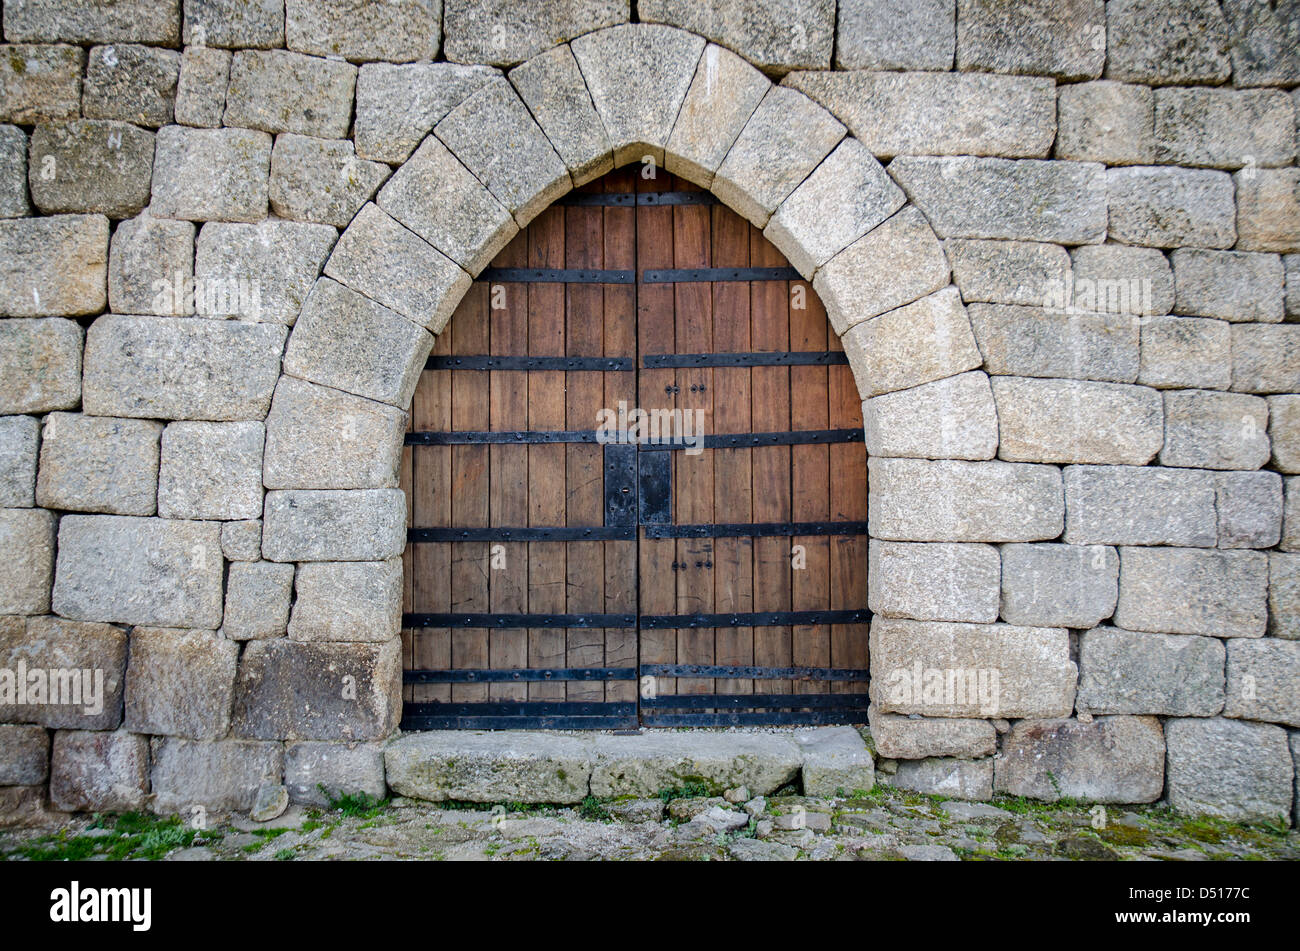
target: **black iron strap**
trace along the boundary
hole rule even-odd
[[[572,206],[613,206],[617,207],[695,205],[716,205],[720,202],[712,193],[705,191],[680,191],[676,192],[634,193],[604,193],[572,192],[559,200],[558,204]]]
[[[805,725],[841,724],[845,722],[845,711],[828,710],[777,712],[685,713],[665,714],[646,709],[641,715],[641,724],[648,727],[714,727],[737,726],[780,726]],[[866,714],[864,709],[860,717],[849,722],[866,722]]]
[[[675,629],[766,626],[800,626],[863,623],[870,620],[871,614],[865,610],[829,610],[825,611],[804,611],[663,615],[642,615],[639,619],[641,629]]]
[[[405,445],[527,444],[540,443],[599,443],[597,431],[551,431],[531,430],[519,431],[412,432],[405,435]],[[864,441],[864,431],[860,429],[832,429],[768,433],[706,434],[700,440],[701,448],[747,448],[788,445],[846,443],[858,443]],[[680,439],[667,442],[638,444],[642,451],[666,451],[690,448],[692,444]]]
[[[636,279],[634,270],[526,268],[498,268],[488,267],[481,272],[478,279],[487,282],[516,283],[584,283],[607,284],[634,284]]]
[[[631,668],[594,667],[586,668],[456,669],[442,670],[417,669],[404,671],[403,681],[407,684],[539,682],[594,681],[628,681],[637,679],[637,669]]]
[[[403,627],[412,628],[622,628],[630,629],[636,627],[636,614],[513,614],[491,613],[412,613],[403,615]]]
[[[803,536],[846,536],[867,535],[868,523],[864,521],[843,521],[837,522],[745,523],[697,524],[656,524],[646,525],[646,537],[655,539],[678,538],[778,537]]]
[[[859,682],[868,680],[867,669],[850,668],[784,667],[697,665],[668,665],[642,664],[639,672],[644,676],[708,679],[785,679],[799,681],[834,681]]]
[[[834,429],[830,430],[813,430],[767,433],[711,434],[702,437],[702,448],[748,448],[774,446],[812,444],[855,443],[864,442],[864,431],[860,429]],[[689,448],[689,444],[679,440],[667,443],[648,443],[641,446],[642,451],[678,450]]]
[[[414,528],[408,530],[408,542],[415,543],[456,542],[562,542],[632,540],[636,538],[635,526],[554,526],[550,527],[490,527],[468,528],[442,527]]]
[[[612,716],[624,717],[636,715],[636,702],[544,701],[447,702],[446,702],[408,702],[403,705],[404,715],[419,716]]]
[[[779,281],[802,280],[802,276],[793,267],[750,267],[746,268],[650,269],[644,270],[641,281],[647,284],[663,283]]]
[[[824,694],[692,694],[662,695],[651,698],[642,697],[641,706],[646,709],[708,709],[725,710],[730,709],[769,710],[810,708],[832,710],[865,710],[870,702],[867,693],[849,694]]]
[[[405,445],[449,445],[504,444],[573,443],[594,443],[598,442],[596,430],[582,431],[475,431],[453,432],[412,432],[405,435]]]
[[[465,355],[461,356],[430,356],[426,363],[426,369],[435,370],[448,369],[522,371],[635,371],[635,359],[628,357],[561,357]]]
[[[481,716],[408,715],[404,713],[399,727],[405,731],[428,730],[496,730],[519,729],[552,730],[637,730],[638,724],[635,714],[626,716]]]
[[[813,366],[848,365],[847,355],[842,351],[781,352],[732,352],[689,354],[665,354],[647,355],[642,358],[643,368],[747,367],[766,366]]]

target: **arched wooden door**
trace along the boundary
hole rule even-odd
[[[661,172],[656,180],[624,168],[569,195],[530,224],[477,280],[437,342],[414,399],[401,479],[410,507],[404,612],[405,684],[403,728],[613,728],[863,722],[866,708],[866,464],[858,391],[819,300],[760,232],[705,192]]]

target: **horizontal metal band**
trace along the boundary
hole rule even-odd
[[[539,444],[560,443],[599,443],[598,430],[556,431],[530,430],[515,431],[412,432],[405,434],[405,445]],[[833,429],[766,433],[706,434],[700,440],[701,448],[750,448],[772,446],[814,444],[859,443],[864,441],[864,431],[860,429]],[[671,442],[635,443],[644,451],[670,451],[691,448],[692,444],[677,438]],[[618,445],[611,441],[606,445]]]
[[[608,270],[604,269],[507,268],[498,268],[488,267],[480,273],[478,280],[486,282],[519,283],[584,283],[607,284],[634,284],[636,280],[636,271],[629,269]]]
[[[634,358],[626,357],[499,356],[477,355],[458,356],[430,356],[426,363],[426,369],[433,370],[449,369],[531,371],[632,371],[636,369]]]
[[[666,665],[642,664],[639,672],[644,676],[710,679],[786,679],[798,681],[820,681],[865,682],[868,678],[868,670],[852,668],[784,667],[698,665]]]
[[[860,429],[835,429],[831,430],[811,430],[768,433],[707,434],[702,437],[702,448],[750,448],[770,446],[813,444],[859,443],[864,441],[864,431]],[[643,451],[681,450],[690,445],[680,440],[666,443],[647,443],[640,446]]]
[[[745,523],[699,524],[646,524],[645,529],[647,538],[662,539],[679,538],[777,537],[782,536],[846,536],[867,535],[868,523],[864,521],[843,521],[837,522]]]
[[[641,629],[675,629],[764,626],[804,626],[834,624],[866,623],[871,619],[871,612],[864,610],[830,610],[826,611],[801,611],[701,614],[667,615],[642,615],[638,620]]]
[[[842,351],[778,351],[774,352],[730,352],[687,354],[659,354],[642,356],[642,367],[647,368],[743,367],[768,366],[811,366],[848,365],[847,355]]]
[[[635,716],[540,716],[403,716],[399,727],[405,731],[432,730],[499,730],[520,729],[555,730],[636,730],[639,725]]]
[[[595,430],[579,431],[538,431],[475,431],[453,432],[412,432],[405,435],[405,445],[461,445],[484,444],[538,444],[561,443],[597,443],[597,434]]]
[[[635,717],[637,704],[633,702],[567,701],[495,701],[473,702],[406,702],[403,706],[403,716],[582,716]]]
[[[672,192],[635,193],[628,192],[614,193],[596,193],[572,192],[559,200],[557,204],[571,206],[611,206],[622,207],[645,206],[702,205],[715,205],[720,203],[716,196],[706,191],[678,191]]]
[[[641,281],[647,284],[697,282],[734,282],[802,280],[802,276],[793,267],[747,267],[741,268],[650,269],[644,270]]]
[[[825,694],[692,694],[663,695],[652,698],[641,698],[641,706],[645,709],[705,709],[728,710],[733,709],[768,710],[808,708],[846,710],[866,710],[869,703],[869,694]]]
[[[854,723],[866,722],[865,710],[858,716],[854,716],[852,711],[810,711],[776,712],[684,713],[666,714],[648,710],[641,714],[641,725],[651,727],[710,727],[745,726],[812,725]]]
[[[637,668],[613,668],[597,667],[591,668],[456,669],[438,670],[426,670],[420,669],[404,671],[403,680],[406,684],[466,683],[540,682],[586,681],[628,681],[637,679]]]
[[[636,527],[630,526],[566,526],[544,527],[486,527],[466,528],[444,527],[414,528],[408,530],[408,542],[413,543],[462,542],[570,542],[588,541],[631,540],[636,539]]]
[[[637,624],[636,614],[520,614],[498,613],[412,613],[403,615],[402,626],[408,628],[612,628],[634,629]]]

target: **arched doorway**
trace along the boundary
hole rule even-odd
[[[410,505],[403,614],[404,728],[613,728],[865,722],[867,649],[865,460],[859,391],[818,297],[759,231],[704,190],[660,171],[655,179],[625,167],[577,190],[535,218],[482,273],[437,341],[414,397],[401,477]]]

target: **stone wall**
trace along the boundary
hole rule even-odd
[[[283,782],[299,800],[335,790],[383,791],[382,740],[394,733],[400,709],[400,591],[407,504],[396,484],[406,412],[425,356],[472,279],[521,227],[564,192],[626,162],[652,161],[707,187],[760,228],[813,283],[847,352],[863,396],[869,458],[872,735],[891,783],[970,799],[1006,794],[1145,803],[1254,820],[1291,813],[1300,722],[1300,207],[1296,117],[1300,82],[1300,6],[1288,0],[786,0],[639,0],[633,25],[628,0],[391,0],[362,8],[342,0],[6,0],[0,76],[0,640],[0,668],[101,670],[102,703],[0,705],[0,812],[135,809],[249,809],[259,785]]]

